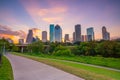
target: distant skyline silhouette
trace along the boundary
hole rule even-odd
[[[81,34],[83,35],[87,34],[86,31],[87,28],[92,27],[94,28],[95,35],[95,39],[101,39],[102,37],[102,27],[105,26],[110,33],[111,38],[120,37],[120,31],[119,33],[120,27],[120,5],[120,0],[0,0],[0,30],[3,31],[4,29],[5,33],[0,32],[0,36],[6,34],[5,36],[10,36],[11,34],[12,38],[17,38],[12,36],[14,36],[26,37],[23,35],[27,34],[29,29],[33,28],[37,28],[41,30],[42,31],[47,31],[49,34],[49,25],[52,24],[59,24],[61,27],[63,31],[63,38],[65,34],[70,34],[70,38],[72,38],[72,34],[74,31],[74,26],[77,24],[81,24]]]

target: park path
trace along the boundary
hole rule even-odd
[[[6,54],[6,56],[9,60],[12,66],[14,78],[14,80],[85,80],[83,79],[78,77],[63,71],[50,66],[42,63],[40,62],[39,62],[29,59],[23,57],[10,54]]]

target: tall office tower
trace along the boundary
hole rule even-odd
[[[64,41],[65,42],[69,42],[70,41],[69,38],[69,34],[65,34]]]
[[[87,35],[84,35],[84,42],[87,41]]]
[[[83,42],[87,41],[87,35],[82,35],[81,38],[81,42]]]
[[[31,29],[33,32],[33,36],[36,40],[39,39],[40,41],[41,37],[41,30],[37,28],[33,28]]]
[[[105,26],[103,26],[102,29],[102,36],[103,40],[110,40],[110,33],[108,32],[107,31]]]
[[[60,26],[58,25],[56,25],[55,28],[55,42],[62,42],[62,30]]]
[[[81,35],[81,42],[84,42],[84,35]]]
[[[78,24],[76,25],[75,26],[75,35],[76,41],[81,41],[81,26],[82,25]]]
[[[42,40],[43,42],[47,42],[47,31],[42,31]]]
[[[31,30],[29,30],[26,41],[26,43],[32,43],[33,39],[33,31]]]
[[[40,40],[41,36],[40,35],[40,31],[41,33],[40,29],[35,28],[31,28],[33,29],[30,29],[27,36],[26,43],[29,43],[27,44]]]
[[[76,40],[75,35],[75,32],[73,32],[73,44]]]
[[[94,31],[93,27],[89,27],[91,28],[87,28],[87,40],[89,41],[93,41],[95,39],[94,36]]]
[[[55,42],[55,33],[54,28],[54,24],[50,24],[50,29],[49,27],[50,33],[49,32],[50,35],[50,42]]]

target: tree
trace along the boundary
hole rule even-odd
[[[100,42],[102,43],[98,44],[96,50],[98,54],[103,56],[104,57],[120,57],[120,44],[118,42],[112,41],[103,41],[105,42]]]
[[[36,41],[38,42],[34,42],[30,44],[28,44],[28,52],[30,52],[33,53],[31,52],[36,53],[43,53],[43,49],[44,47],[42,42],[40,41]]]
[[[58,56],[73,56],[73,55],[70,50],[70,49],[64,46],[59,45],[59,46],[56,47],[54,52],[53,55]]]

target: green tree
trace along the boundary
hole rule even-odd
[[[98,44],[96,50],[98,54],[103,56],[104,57],[120,57],[120,44],[118,42],[112,41],[103,41],[105,42],[100,42],[102,43]]]
[[[28,52],[35,53],[43,53],[43,51],[44,47],[42,42],[40,41],[36,41],[38,42],[34,42],[30,44],[28,44],[28,49],[27,47],[28,51]]]
[[[56,47],[54,52],[53,55],[58,56],[73,56],[73,54],[72,54],[70,49],[64,46],[59,45],[59,46]]]

